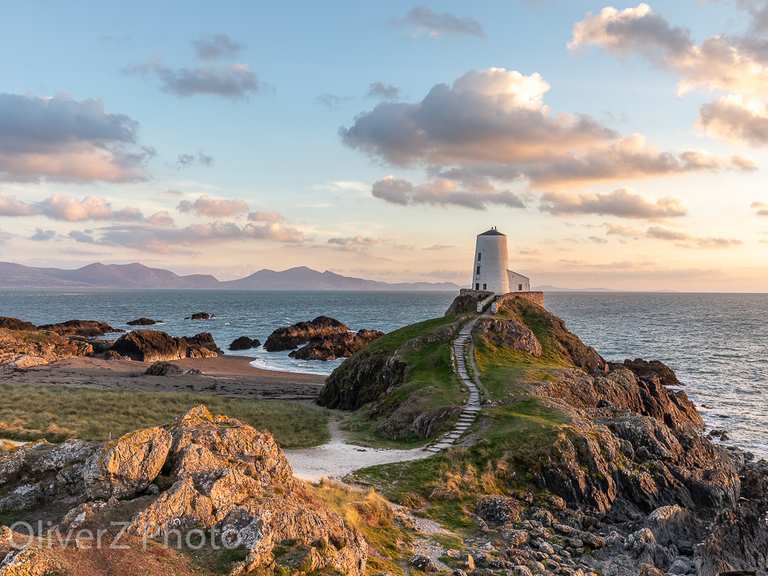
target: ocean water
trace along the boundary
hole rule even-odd
[[[546,295],[547,307],[566,321],[570,329],[610,360],[639,357],[662,360],[675,369],[687,392],[699,407],[709,427],[727,429],[732,442],[768,459],[768,295],[720,294],[552,293]],[[176,335],[190,335],[208,330],[220,346],[225,349],[234,338],[245,335],[263,340],[276,328],[325,314],[345,322],[351,329],[370,328],[387,332],[410,323],[442,315],[455,295],[450,293],[246,292],[234,291],[0,291],[0,315],[14,316],[40,324],[77,318],[101,320],[125,329],[127,321],[144,315],[165,321],[154,328]],[[341,361],[323,363],[292,360],[287,353],[268,353],[259,348],[239,353],[254,357],[258,367],[329,374]],[[210,321],[192,321],[183,319],[196,311],[214,312],[217,319]]]

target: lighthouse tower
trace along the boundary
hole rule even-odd
[[[473,283],[473,289],[492,292],[501,295],[510,292],[508,268],[508,256],[507,237],[494,227],[487,231],[477,236],[474,266]]]

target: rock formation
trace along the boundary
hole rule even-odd
[[[159,376],[175,376],[186,375],[201,374],[201,370],[184,368],[171,362],[162,362],[154,362],[145,372],[146,375]]]
[[[229,346],[229,350],[234,351],[239,351],[246,350],[259,347],[261,343],[259,339],[253,339],[249,337],[245,336],[240,337],[235,339]]]
[[[324,316],[320,316],[309,322],[300,322],[290,326],[277,329],[269,336],[264,345],[265,349],[270,352],[278,351],[291,350],[296,348],[308,342],[313,339],[349,332],[349,328],[345,325],[337,320]]]
[[[132,326],[143,326],[154,325],[162,322],[161,320],[157,320],[145,317],[143,317],[127,322],[127,325]]]
[[[177,360],[185,358],[204,358],[215,357],[221,353],[209,333],[202,333],[192,337],[174,337],[160,331],[148,330],[135,330],[120,337],[112,346],[112,350],[130,359],[146,362]]]
[[[50,363],[66,358],[88,355],[93,352],[93,348],[89,343],[68,338],[53,332],[34,330],[12,329],[0,328],[0,365],[10,365],[17,368],[27,368]]]
[[[229,574],[264,573],[335,573],[357,576],[364,574],[368,552],[363,536],[340,516],[328,509],[306,484],[293,478],[289,463],[271,435],[224,416],[214,416],[204,407],[199,405],[168,427],[143,429],[100,445],[71,440],[57,447],[43,442],[0,455],[0,512],[22,519],[45,515],[62,529],[107,526],[116,521],[127,523],[126,543],[140,551],[141,541],[173,542],[174,535],[183,539],[187,531],[203,529],[244,551],[243,559],[231,567]],[[139,573],[113,571],[100,555],[103,551],[82,547],[43,546],[44,541],[35,539],[22,554],[12,547],[20,535],[3,528],[0,538],[0,576],[55,573],[64,576],[87,574]],[[181,553],[157,544],[148,548],[156,563],[151,570],[140,562],[145,574],[193,574]],[[79,571],[75,567],[94,566],[91,573]]]
[[[185,318],[185,319],[190,320],[208,320],[215,319],[215,314],[207,312],[196,312]]]
[[[363,329],[356,333],[348,332],[339,333],[312,339],[309,343],[290,353],[291,357],[304,360],[333,360],[343,357],[349,357],[361,350],[373,341],[383,336],[383,332]]]
[[[8,330],[16,330],[33,331],[37,329],[35,325],[29,322],[10,317],[0,317],[0,328]]]
[[[54,324],[42,325],[38,327],[39,330],[56,332],[58,334],[68,336],[72,336],[93,337],[102,336],[108,333],[119,333],[124,332],[124,330],[113,327],[106,323],[93,320],[71,320]]]

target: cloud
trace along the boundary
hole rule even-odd
[[[276,212],[259,211],[255,211],[248,214],[248,220],[252,222],[280,222],[284,220],[284,217],[280,214]]]
[[[182,228],[161,228],[142,225],[118,225],[106,227],[95,231],[73,231],[69,236],[75,241],[106,246],[119,246],[131,249],[167,253],[177,251],[182,248],[199,246],[206,247],[215,244],[250,241],[271,241],[294,244],[304,242],[304,235],[300,230],[280,223],[247,224],[241,225],[231,222],[218,222],[196,224]]]
[[[717,101],[705,104],[700,108],[699,124],[708,134],[720,138],[748,143],[753,146],[763,146],[768,144],[768,107],[762,101],[755,99],[747,99],[738,95],[727,95]]]
[[[18,200],[14,197],[0,195],[0,216],[5,217],[18,217],[34,215],[38,213],[34,205]]]
[[[679,76],[678,91],[681,95],[693,89],[700,89],[726,93],[720,99],[701,106],[699,124],[710,136],[734,140],[740,140],[756,146],[768,143],[768,113],[762,100],[768,90],[768,41],[762,36],[768,29],[768,3],[748,0],[737,0],[737,4],[749,11],[752,16],[750,34],[743,36],[718,35],[707,38],[698,44],[693,41],[689,30],[673,26],[645,4],[623,10],[607,7],[597,14],[590,14],[574,25],[570,48],[575,49],[586,46],[597,46],[620,56],[635,54],[640,55],[656,65],[675,72]]]
[[[147,223],[153,226],[164,227],[172,227],[176,224],[173,218],[167,211],[158,211],[146,219]]]
[[[195,154],[185,153],[178,155],[176,164],[179,169],[190,167],[194,165],[198,165],[208,167],[213,165],[214,161],[213,157],[200,151]]]
[[[485,37],[485,33],[481,24],[473,18],[457,16],[449,13],[438,13],[426,6],[418,6],[413,8],[402,18],[396,21],[396,25],[414,30],[417,34],[424,34],[432,38],[438,38],[446,36],[460,36]]]
[[[220,33],[207,36],[199,39],[193,42],[194,48],[199,59],[204,60],[215,60],[225,58],[231,58],[236,56],[242,51],[243,46],[224,33]]]
[[[755,211],[756,215],[761,216],[768,216],[768,203],[760,202],[753,202],[750,207]]]
[[[429,251],[442,251],[446,250],[453,249],[456,247],[452,245],[434,244],[424,248],[424,250]]]
[[[455,180],[473,189],[491,187],[493,180],[508,182],[525,181],[537,188],[580,186],[601,182],[643,178],[699,171],[716,171],[726,169],[744,169],[744,164],[718,158],[697,150],[674,152],[659,151],[638,134],[622,136],[587,115],[552,113],[543,100],[550,87],[538,73],[526,76],[518,72],[497,68],[471,71],[457,79],[452,86],[437,84],[419,103],[384,102],[357,117],[352,125],[341,129],[340,136],[345,144],[392,165],[404,167],[422,166],[441,178]]]
[[[57,236],[56,232],[53,230],[44,230],[40,228],[37,228],[34,234],[28,238],[29,240],[42,242],[51,240]]]
[[[351,237],[334,237],[327,240],[328,244],[341,250],[364,251],[380,242],[370,237],[358,236],[353,236]]]
[[[462,189],[454,182],[445,179],[431,181],[420,185],[415,185],[406,180],[390,177],[374,182],[370,193],[375,197],[390,203],[404,206],[422,204],[441,206],[456,206],[478,210],[484,210],[490,205],[501,205],[514,208],[523,208],[524,204],[518,196],[508,191],[499,191],[473,192]]]
[[[651,226],[646,232],[646,237],[652,239],[673,242],[684,248],[711,249],[723,249],[735,247],[741,245],[742,241],[734,239],[715,237],[698,237],[690,235],[687,233],[656,226]]]
[[[144,76],[154,76],[159,80],[162,91],[181,97],[188,97],[200,95],[217,96],[235,100],[246,98],[261,91],[263,87],[254,72],[245,64],[217,65],[204,65],[191,68],[182,68],[174,69],[157,62],[151,62],[145,64],[129,67],[125,73]]]
[[[663,198],[653,202],[640,195],[625,189],[620,189],[609,193],[595,193],[574,195],[565,193],[545,193],[541,199],[541,210],[555,215],[572,214],[590,214],[615,216],[620,218],[637,219],[654,219],[686,216],[687,210],[677,198]]]
[[[238,199],[214,198],[204,195],[193,201],[184,200],[179,203],[177,207],[178,211],[184,213],[193,213],[199,216],[214,217],[214,218],[231,217],[243,214],[249,211],[248,205],[245,201]]]
[[[21,181],[118,182],[140,180],[144,178],[144,164],[154,154],[150,148],[142,148],[137,143],[138,123],[126,115],[107,113],[99,100],[76,100],[63,96],[41,98],[14,94],[0,94],[0,179]]]
[[[377,81],[370,84],[367,94],[368,97],[377,98],[385,100],[397,100],[400,96],[400,89],[396,86]]]
[[[12,197],[0,196],[0,216],[6,217],[43,216],[53,220],[72,222],[91,221],[141,221],[145,218],[139,209],[131,207],[116,210],[105,198],[89,196],[78,198],[55,194],[43,200],[30,203],[17,200]]]

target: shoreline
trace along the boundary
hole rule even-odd
[[[92,357],[76,357],[22,370],[12,370],[4,372],[2,384],[14,385],[86,388],[117,391],[198,393],[248,399],[315,400],[325,382],[325,376],[314,374],[263,369],[253,366],[251,357],[223,355],[215,358],[175,360],[171,362],[185,369],[200,371],[198,373],[164,376],[152,376],[144,373],[151,363],[128,360],[108,360]]]

